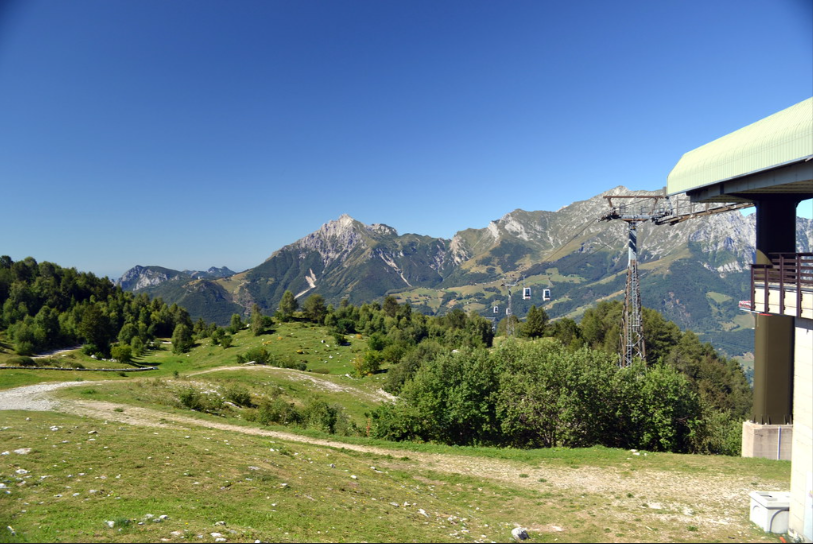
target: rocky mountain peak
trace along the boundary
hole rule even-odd
[[[180,272],[159,267],[146,267],[137,265],[127,271],[114,283],[121,286],[123,290],[136,291],[145,288],[158,285],[180,274]]]

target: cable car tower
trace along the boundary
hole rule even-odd
[[[670,215],[670,210],[659,205],[664,196],[631,195],[629,196],[605,196],[611,209],[599,219],[603,221],[619,219],[628,223],[628,263],[621,338],[620,366],[629,366],[636,356],[645,362],[646,352],[643,331],[642,311],[638,265],[637,224]],[[624,203],[614,205],[613,199]]]
[[[514,336],[515,332],[515,327],[512,318],[513,313],[512,308],[512,297],[511,288],[519,285],[519,282],[517,281],[510,283],[506,279],[501,285],[507,287],[508,291],[508,306],[506,310],[506,337]]]

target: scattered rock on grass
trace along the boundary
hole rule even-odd
[[[512,536],[515,540],[520,541],[528,539],[529,537],[525,528],[517,527],[512,530]]]

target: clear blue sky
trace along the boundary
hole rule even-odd
[[[553,210],[619,185],[652,190],[664,187],[669,172],[683,153],[813,95],[813,2],[806,0],[477,1],[227,0],[0,0],[0,252],[18,260],[29,256],[115,278],[135,264],[198,269],[224,265],[238,271],[258,265],[273,252],[346,213],[365,223],[386,223],[399,231],[449,238],[464,228],[480,228],[514,209]],[[813,214],[810,200],[802,214]]]

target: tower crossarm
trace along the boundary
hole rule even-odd
[[[618,219],[630,222],[640,222],[659,219],[667,216],[671,214],[669,207],[668,200],[663,195],[619,195],[609,196],[605,195],[604,197],[607,201],[610,209],[598,219],[604,221],[616,220]]]

